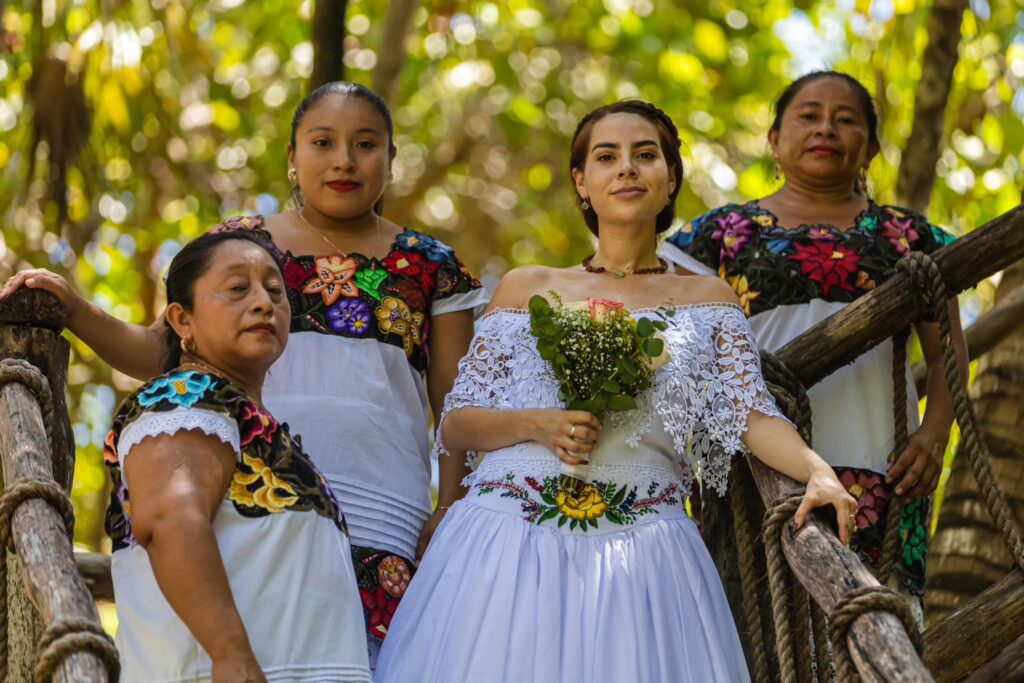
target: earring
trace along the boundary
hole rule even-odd
[[[666,200],[666,206],[670,206],[672,202],[672,198],[670,195]]]
[[[587,199],[583,199],[580,205],[582,210],[586,211],[590,209],[590,205]]]
[[[182,352],[194,354],[196,349],[195,344],[193,340],[189,339],[182,338],[179,345]]]
[[[781,179],[781,174],[779,162],[779,157],[775,155],[774,160],[774,179],[777,184]]]
[[[288,169],[287,175],[288,179],[292,182],[297,182],[297,173],[296,168],[292,167]]]

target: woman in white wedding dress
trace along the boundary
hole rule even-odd
[[[800,526],[813,507],[833,505],[844,544],[855,505],[832,471],[780,415],[761,377],[756,344],[731,288],[716,278],[674,276],[656,256],[657,235],[671,224],[682,171],[677,130],[665,113],[647,103],[629,100],[597,109],[581,121],[573,140],[570,165],[586,223],[601,238],[597,253],[574,269],[520,268],[504,277],[449,394],[438,434],[438,452],[467,449],[485,455],[468,481],[470,493],[452,507],[439,528],[393,620],[375,675],[383,683],[527,683],[627,681],[641,683],[747,681],[748,676],[738,636],[715,568],[683,504],[696,475],[721,494],[725,490],[731,457],[745,445],[762,461],[808,486],[795,520]],[[550,366],[539,356],[525,307],[531,296],[554,291],[566,302],[599,296],[620,302],[633,312],[663,313],[669,362],[657,371],[653,388],[638,396],[639,409],[611,415],[603,425],[590,413],[564,410]],[[561,463],[587,464],[590,483],[577,495],[558,488]]]

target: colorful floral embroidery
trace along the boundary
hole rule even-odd
[[[508,473],[502,478],[482,481],[474,485],[480,495],[501,491],[501,497],[519,499],[525,520],[540,525],[553,519],[560,528],[568,523],[570,530],[598,529],[601,518],[614,525],[632,525],[641,517],[655,512],[659,507],[679,505],[681,500],[679,483],[671,482],[666,484],[651,482],[644,497],[640,497],[637,486],[629,487],[612,482],[594,482],[585,486],[577,497],[559,488],[556,477],[545,477],[541,482],[532,477],[525,477],[526,486],[517,483],[515,473]]]
[[[106,527],[115,551],[135,544],[131,528],[130,494],[123,482],[116,446],[123,429],[146,413],[163,413],[184,407],[215,412],[231,418],[237,423],[241,453],[225,496],[241,516],[255,518],[287,512],[310,511],[330,519],[344,532],[345,527],[340,508],[326,480],[283,425],[225,380],[195,371],[178,370],[152,380],[123,402],[117,411],[111,432],[106,439],[104,458],[114,483],[106,518]],[[185,393],[179,393],[178,387],[185,387]]]
[[[370,322],[370,310],[368,305],[360,299],[350,299],[339,302],[327,310],[327,317],[329,324],[334,331],[347,336],[364,336],[368,330]]]
[[[954,237],[929,223],[918,213],[896,207],[876,205],[873,201],[856,219],[853,227],[843,231],[831,225],[805,225],[794,228],[778,227],[775,216],[755,203],[725,205],[693,220],[691,225],[669,238],[670,243],[717,271],[736,291],[750,316],[783,305],[806,303],[816,298],[848,303],[891,277],[900,258],[912,249],[928,253],[953,241]]]
[[[352,553],[358,588],[366,622],[367,633],[382,641],[386,637],[393,615],[406,591],[414,573],[414,565],[411,561],[388,552],[365,547],[353,546]]]
[[[396,237],[388,254],[381,259],[367,257],[360,254],[318,256],[296,255],[282,251],[273,244],[272,237],[265,229],[262,216],[229,218],[212,231],[247,230],[264,240],[281,259],[292,312],[291,332],[310,332],[360,338],[373,338],[380,342],[400,347],[405,351],[410,364],[419,372],[426,371],[429,360],[427,346],[431,308],[435,302],[453,296],[469,293],[481,287],[449,247],[427,235],[406,229]],[[379,314],[383,301],[389,297],[404,302],[405,308],[388,303],[383,312],[388,323],[381,327]]]
[[[139,404],[144,407],[150,406],[163,401],[168,401],[177,406],[190,408],[205,397],[212,384],[211,376],[190,370],[180,370],[154,380],[148,384],[138,397]]]
[[[891,488],[887,485],[883,474],[865,469],[839,467],[835,469],[840,480],[849,493],[858,500],[858,509],[856,517],[857,528],[850,545],[864,562],[875,568],[880,567],[888,511],[892,495]],[[925,575],[925,562],[927,550],[928,502],[926,498],[906,502],[900,512],[899,541],[895,569],[903,585],[914,595],[923,595]]]
[[[379,328],[386,334],[395,334],[400,336],[407,356],[411,356],[414,346],[422,343],[421,333],[424,317],[422,313],[412,313],[404,301],[390,296],[384,298],[376,312]]]
[[[315,258],[317,278],[308,282],[301,291],[306,294],[321,294],[325,304],[329,306],[333,304],[343,295],[347,297],[356,297],[359,293],[358,287],[352,282],[356,272],[357,264],[353,258],[344,258],[336,255]]]

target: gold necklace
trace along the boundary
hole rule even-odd
[[[301,207],[296,211],[300,218],[308,227],[331,247],[334,251],[342,256],[347,257],[349,253],[340,249],[319,230],[308,221],[303,214]],[[380,216],[374,213],[375,219],[375,229],[374,240],[378,241],[380,233]]]
[[[190,365],[201,370],[213,375],[230,383],[231,381],[224,372],[207,364],[200,361],[191,358],[187,359],[183,359],[180,364],[181,366]]]

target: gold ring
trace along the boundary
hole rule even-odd
[[[572,428],[570,434],[570,438],[575,441],[575,432],[577,428],[578,425],[574,424],[573,423]]]

